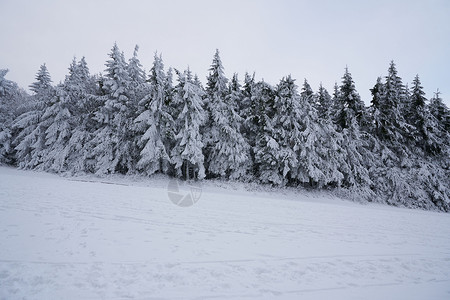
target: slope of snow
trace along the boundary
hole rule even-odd
[[[246,191],[241,184],[217,184],[209,182],[204,185],[200,200],[194,206],[183,208],[170,203],[167,192],[167,179],[157,177],[147,180],[120,178],[112,179],[64,178],[49,174],[0,167],[0,299],[261,299],[450,299],[450,214],[396,208],[372,204],[365,205],[339,200],[321,193],[311,194],[293,190],[263,191]]]

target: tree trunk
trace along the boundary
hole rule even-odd
[[[186,161],[186,176],[185,174],[186,177],[187,182],[190,178],[189,177],[189,161]]]

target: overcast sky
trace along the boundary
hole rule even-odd
[[[305,77],[316,91],[321,81],[331,93],[335,81],[340,82],[345,66],[349,67],[358,91],[366,103],[370,103],[370,91],[379,76],[386,76],[390,60],[394,60],[404,83],[410,83],[418,73],[429,99],[438,87],[446,104],[450,107],[450,0],[399,0],[353,1],[247,0],[197,1],[78,0],[74,1],[28,0],[0,0],[0,18],[3,27],[0,40],[0,68],[10,68],[7,78],[26,88],[32,81],[40,65],[45,62],[55,83],[63,80],[72,58],[85,56],[92,73],[102,72],[109,53],[115,41],[129,59],[136,43],[140,46],[139,57],[146,70],[150,69],[155,51],[162,53],[165,66],[185,69],[188,65],[204,82],[216,48],[219,48],[227,77],[237,72],[242,80],[245,72],[256,72],[256,78],[275,84],[284,76],[291,74],[301,86]]]

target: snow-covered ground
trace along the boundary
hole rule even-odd
[[[450,214],[396,208],[373,204],[363,205],[337,199],[322,193],[308,193],[292,189],[276,190],[246,189],[243,184],[209,182],[204,185],[200,200],[190,208],[176,206],[168,198],[166,178],[145,179],[117,177],[106,179],[97,179],[93,177],[64,178],[49,174],[0,167],[0,299],[282,299],[450,299]]]

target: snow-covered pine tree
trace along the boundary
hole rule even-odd
[[[328,92],[323,86],[321,82],[317,95],[316,94],[317,104],[317,110],[319,118],[323,119],[324,120],[331,120],[332,105],[333,101],[332,98]]]
[[[12,90],[13,82],[6,79],[5,80],[5,76],[9,70],[7,69],[0,69],[0,164],[9,162],[9,159],[7,159],[8,154],[11,150],[11,122],[12,116],[9,110],[9,102],[12,95]]]
[[[337,99],[337,106],[338,110],[335,116],[335,121],[338,126],[341,130],[350,127],[354,117],[360,128],[364,128],[367,123],[367,119],[365,107],[364,103],[357,92],[351,74],[346,66],[345,72],[342,78],[342,83],[339,89],[339,95]]]
[[[309,92],[305,92],[299,99],[300,114],[299,118],[301,126],[300,134],[298,138],[300,147],[297,152],[298,162],[298,168],[296,176],[297,181],[303,184],[316,187],[321,187],[333,183],[339,185],[343,178],[343,176],[339,169],[343,162],[343,152],[340,148],[340,142],[342,138],[341,134],[335,131],[334,127],[330,121],[319,119],[315,105],[315,97]],[[308,85],[306,79],[302,90],[309,91]]]
[[[204,179],[205,173],[202,136],[200,132],[200,128],[206,120],[206,115],[202,102],[203,91],[198,85],[194,83],[190,69],[182,73],[178,71],[178,83],[175,88],[174,103],[182,107],[181,112],[176,116],[175,123],[176,132],[175,139],[175,145],[171,152],[171,160],[174,165],[176,174],[179,178],[183,176],[188,180],[192,178]]]
[[[65,163],[67,156],[69,155],[67,145],[72,133],[74,125],[73,112],[71,100],[64,88],[64,84],[56,86],[54,95],[51,99],[49,104],[41,118],[41,122],[48,126],[45,131],[45,147],[40,154],[42,157],[42,163],[38,167],[39,169],[57,172],[65,171],[68,167]]]
[[[145,73],[138,57],[139,46],[136,44],[133,54],[132,58],[130,58],[127,66],[127,70],[129,75],[130,82],[128,88],[130,100],[130,110],[137,110],[138,103],[143,99],[146,93],[148,93],[148,86],[146,83],[146,78]]]
[[[130,96],[130,84],[131,80],[128,71],[128,67],[123,54],[115,43],[109,55],[111,59],[107,61],[104,80],[102,84],[106,100],[96,113],[96,119],[101,125],[99,129],[95,132],[92,142],[93,151],[92,154],[96,161],[95,166],[95,170],[97,174],[105,174],[117,172],[122,173],[129,173],[134,172],[137,158],[137,150],[132,123],[135,117],[135,113],[132,109],[134,105]]]
[[[14,83],[11,81],[6,79],[5,76],[9,71],[8,69],[0,69],[0,97],[4,97],[13,93],[13,87]]]
[[[127,66],[128,72],[130,79],[131,89],[134,90],[140,90],[145,83],[146,81],[146,77],[141,63],[138,57],[139,46],[137,45],[136,44],[133,54],[132,58],[130,58]]]
[[[20,168],[33,168],[42,163],[43,159],[41,152],[45,147],[45,131],[50,124],[42,122],[42,116],[45,110],[48,106],[51,98],[53,97],[54,89],[51,83],[51,78],[49,73],[45,64],[43,64],[37,73],[35,82],[30,85],[30,88],[34,94],[32,97],[32,104],[29,111],[25,112],[16,118],[13,124],[13,128],[18,131],[18,133],[14,141],[17,163]]]
[[[301,123],[300,99],[294,79],[289,75],[281,80],[276,89],[276,98],[274,102],[275,108],[275,113],[271,122],[271,137],[270,141],[273,147],[269,144],[266,146],[267,150],[276,150],[273,152],[271,151],[270,156],[275,158],[273,168],[274,172],[270,172],[268,176],[263,173],[262,178],[267,177],[267,180],[275,184],[283,185],[296,179],[298,164],[298,159],[297,154],[302,145],[300,145],[301,141]]]
[[[421,84],[419,76],[417,74],[413,80],[413,84],[411,88],[411,93],[409,99],[407,114],[405,117],[407,121],[412,127],[412,132],[411,134],[415,141],[417,146],[423,150],[428,154],[437,154],[440,152],[441,142],[439,141],[437,120],[434,117],[429,111],[426,101],[425,93]]]
[[[209,119],[205,127],[205,138],[206,144],[205,153],[208,173],[213,176],[221,176],[226,178],[237,179],[244,177],[248,171],[250,159],[249,156],[249,145],[245,140],[241,132],[241,126],[242,120],[235,108],[235,104],[231,100],[227,83],[228,81],[224,73],[218,50],[216,50],[207,80],[207,86],[206,91],[207,95],[206,102],[206,109],[208,113]]]
[[[330,108],[330,112],[332,120],[336,128],[338,127],[338,124],[336,122],[336,115],[337,117],[339,110],[340,112],[340,104],[341,104],[339,100],[340,96],[340,90],[339,86],[337,82],[334,83],[333,89],[332,100]]]
[[[238,110],[240,114],[241,117],[246,118],[250,113],[251,112],[252,100],[253,89],[256,83],[255,80],[255,73],[251,76],[247,73],[245,73],[244,79],[244,83],[242,89],[242,94],[243,98],[241,102],[239,104]]]
[[[438,89],[438,91],[436,91],[434,96],[430,99],[429,108],[430,113],[436,118],[440,130],[447,133],[448,134],[450,134],[450,109],[444,104],[440,95],[441,94]]]
[[[253,173],[256,178],[262,182],[271,183],[278,185],[283,182],[282,178],[278,171],[277,164],[277,153],[279,149],[278,143],[274,140],[273,135],[272,120],[275,115],[275,108],[274,104],[276,96],[276,92],[274,88],[263,80],[255,84],[252,89],[251,110],[248,122],[249,128],[250,144],[253,149],[254,156]]]
[[[137,169],[148,175],[158,172],[167,173],[169,168],[170,159],[169,155],[170,151],[170,144],[174,134],[173,131],[174,123],[169,104],[168,94],[166,90],[168,80],[165,73],[162,58],[155,53],[153,65],[150,71],[148,92],[139,103],[139,115],[135,120],[136,127],[139,139],[138,143],[140,152],[139,160],[137,164]]]
[[[72,114],[72,121],[73,127],[71,136],[65,147],[67,155],[65,162],[68,171],[75,173],[82,172],[93,172],[95,167],[93,162],[91,144],[90,142],[93,138],[93,134],[98,128],[99,124],[95,119],[95,114],[103,103],[101,101],[96,77],[91,76],[84,56],[77,64],[73,63],[69,69],[69,75],[65,77],[64,85],[64,89],[71,104]]]
[[[405,93],[401,79],[398,75],[394,62],[392,61],[388,70],[388,74],[383,85],[377,83],[376,92],[378,95],[376,100],[372,102],[374,114],[374,119],[377,129],[376,133],[378,138],[381,140],[389,143],[397,148],[401,149],[405,143],[410,130],[409,126],[407,125],[401,112],[404,101]]]
[[[348,119],[346,125],[347,127],[342,130],[342,136],[343,138],[341,148],[344,152],[344,161],[339,169],[344,175],[344,180],[343,182],[345,186],[350,188],[360,190],[361,194],[364,193],[366,197],[372,197],[373,195],[370,188],[373,184],[371,179],[369,170],[374,164],[374,158],[368,147],[371,136],[367,133],[361,131],[356,116],[354,115]]]
[[[381,77],[378,77],[376,83],[372,89],[370,89],[372,96],[371,104],[369,108],[369,111],[371,115],[372,120],[372,125],[369,130],[373,135],[377,137],[381,136],[384,124],[383,122],[383,118],[380,118],[380,114],[382,114],[381,110],[381,104],[383,100],[382,98],[385,94],[385,89],[384,84]]]
[[[22,108],[26,102],[25,99],[28,97],[24,91],[20,89],[16,83],[5,78],[5,76],[9,69],[0,69],[0,164],[5,163],[14,163],[14,156],[12,144],[13,137],[12,124],[14,120],[23,108]]]
[[[377,83],[371,91],[373,96],[371,108],[373,123],[373,131],[378,145],[371,151],[375,158],[370,171],[374,189],[380,199],[394,205],[404,205],[410,207],[424,207],[433,204],[432,196],[426,196],[425,194],[434,195],[441,194],[435,184],[440,180],[425,180],[421,174],[426,174],[425,169],[433,169],[421,164],[426,161],[415,152],[415,145],[412,135],[414,127],[406,122],[405,118],[411,118],[414,105],[408,105],[408,100],[413,103],[414,93],[408,96],[393,62],[391,62],[384,84],[379,77]],[[420,94],[420,88],[416,87],[416,96]],[[409,111],[409,115],[403,115]],[[430,191],[424,194],[424,190]]]
[[[314,93],[311,87],[306,78],[304,80],[300,94],[301,97],[305,99],[309,99],[310,103],[314,103],[313,99],[310,99],[314,97]]]
[[[257,132],[253,129],[252,110],[252,102],[253,92],[255,84],[255,73],[252,77],[246,72],[244,78],[244,83],[242,89],[242,101],[239,103],[238,112],[241,117],[243,121],[242,126],[242,133],[245,139],[250,145],[250,154],[252,163],[250,164],[254,165],[254,153],[253,151],[255,144],[256,137],[255,132]]]
[[[229,89],[227,97],[229,98],[229,102],[237,113],[241,116],[241,109],[244,96],[240,82],[239,84],[238,74],[234,73],[232,78],[229,84]]]

